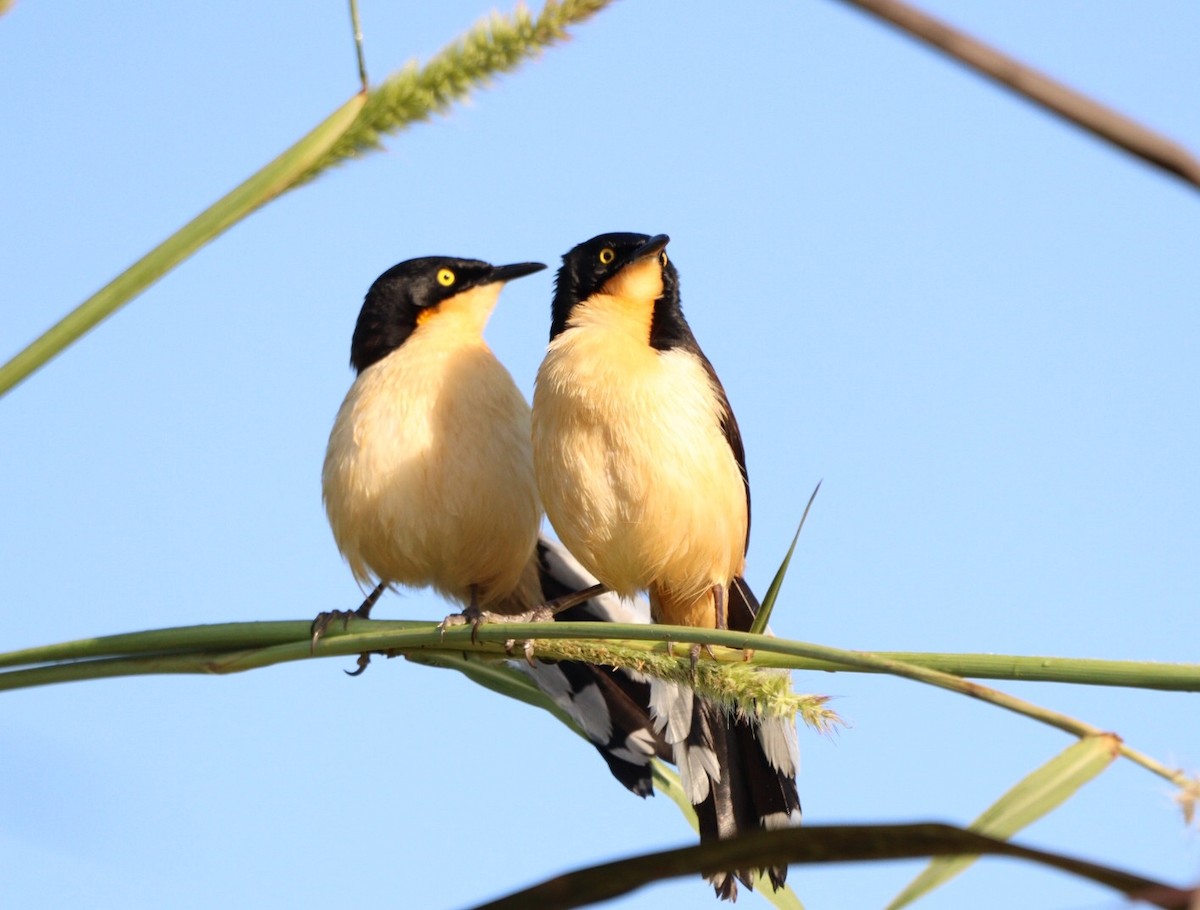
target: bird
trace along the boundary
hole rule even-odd
[[[568,250],[557,273],[548,346],[536,378],[532,419],[534,464],[541,499],[558,538],[589,572],[621,598],[647,592],[654,623],[748,631],[760,606],[744,578],[750,526],[750,494],[743,439],[724,389],[686,321],[681,307],[678,271],[666,252],[669,236],[624,232],[600,234]],[[800,823],[800,803],[795,779],[799,753],[792,721],[731,714],[683,684],[652,679],[651,708],[699,817],[702,841]],[[735,870],[709,876],[719,898],[736,899],[736,878],[752,888],[752,870]],[[786,880],[786,865],[766,870],[776,889]]]
[[[529,439],[529,407],[515,382],[484,341],[483,331],[505,283],[546,268],[535,261],[496,267],[480,260],[423,256],[397,264],[378,277],[367,292],[351,340],[351,363],[357,375],[334,420],[322,471],[323,500],[334,539],[359,584],[378,582],[431,588],[462,606],[472,620],[483,613],[518,614],[541,598],[534,553],[542,514],[533,475]]]
[[[329,438],[322,473],[323,500],[335,542],[359,584],[375,587],[357,611],[322,613],[313,623],[314,643],[333,618],[366,617],[388,586],[429,587],[463,607],[467,620],[525,618],[550,600],[596,584],[561,545],[540,534],[542,511],[533,474],[529,404],[482,336],[504,283],[546,268],[535,261],[497,267],[479,260],[437,256],[406,260],[385,271],[370,285],[354,328],[350,359],[357,376],[337,413]],[[615,778],[638,796],[652,795],[651,759],[672,754],[650,720],[648,681],[634,673],[575,662],[531,661],[526,669],[541,689],[571,716],[607,762]],[[560,619],[628,622],[633,613],[612,595],[593,597],[562,613]]]

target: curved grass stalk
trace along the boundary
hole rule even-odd
[[[573,648],[572,656],[600,663],[606,648],[630,660],[668,641],[711,644],[719,662],[744,662],[754,666],[816,671],[885,673],[891,671],[869,663],[849,668],[842,656],[864,653],[780,638],[749,636],[743,633],[681,627],[586,623],[508,624],[480,628],[476,645],[458,628],[440,637],[433,622],[416,620],[351,620],[345,632],[338,626],[328,631],[317,651],[323,655],[354,654],[370,649],[437,648],[498,653],[506,638],[533,638],[546,657],[567,656],[555,648]],[[1049,682],[1193,692],[1200,692],[1200,664],[996,654],[878,651],[873,656],[958,676],[982,679]],[[289,620],[199,625],[105,636],[0,653],[0,668],[121,656],[249,649],[307,640],[311,622]]]
[[[1079,738],[1107,732],[1087,723],[949,673],[919,665],[920,654],[909,659],[743,633],[685,627],[582,623],[510,623],[482,625],[473,644],[469,626],[439,632],[433,622],[350,621],[345,632],[334,627],[319,643],[315,652],[323,657],[371,652],[425,655],[466,652],[503,660],[506,639],[532,639],[534,657],[575,659],[691,677],[687,649],[677,649],[678,657],[670,654],[669,642],[710,644],[717,661],[701,659],[697,681],[706,695],[718,679],[725,686],[710,693],[726,700],[737,697],[736,673],[727,678],[712,671],[711,663],[783,666],[800,670],[817,665],[825,670],[887,673],[964,694],[1053,726]],[[232,673],[311,657],[308,622],[273,622],[190,627],[85,640],[0,654],[0,667],[22,667],[0,673],[0,690],[103,677],[164,673]],[[1121,742],[1120,753],[1180,788],[1177,798],[1189,820],[1200,793],[1200,782]],[[1152,687],[1193,691],[1200,687],[1200,666],[1143,664]],[[1005,657],[1005,666],[1024,664],[1030,675],[1046,658]],[[1123,662],[1059,659],[1062,664],[1115,668]],[[1133,685],[1129,673],[1114,673],[1112,685]],[[742,693],[750,711],[763,692]],[[822,707],[812,704],[819,729]],[[764,652],[786,660],[763,661]]]
[[[298,142],[169,237],[64,317],[0,368],[0,396],[6,392],[177,265],[230,227],[290,188],[322,158],[360,113],[367,97],[360,94],[350,99]]]
[[[307,182],[334,165],[380,146],[380,137],[445,111],[495,74],[510,71],[567,35],[566,26],[587,20],[611,0],[549,0],[536,18],[523,6],[507,17],[496,14],[467,32],[423,66],[412,63],[373,89],[355,95],[292,147],[181,228],[56,323],[0,367],[0,397],[180,263],[236,223],[286,191]]]

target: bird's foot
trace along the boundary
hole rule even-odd
[[[496,617],[499,621],[536,623],[553,621],[558,610],[553,602],[538,606],[519,614],[507,614]],[[525,639],[522,643],[522,649],[525,660],[531,667],[535,666],[534,656],[534,639]],[[505,652],[511,658],[516,644],[516,639],[508,639],[505,643]]]
[[[536,663],[534,657],[534,640],[530,639],[522,640],[522,651],[525,660],[530,667],[535,667]],[[514,656],[514,652],[517,643],[517,639],[507,639],[504,644],[504,648],[506,655],[510,658]]]
[[[350,611],[337,610],[322,612],[315,617],[310,628],[310,653],[314,653],[318,641],[333,623],[340,619],[345,631],[351,618],[368,619],[372,608],[387,587],[386,583],[380,582],[364,600],[357,609]],[[364,653],[358,657],[358,668],[354,671],[345,671],[348,675],[357,676],[363,673],[370,661],[370,654]]]
[[[543,604],[521,613],[497,615],[493,617],[496,621],[509,622],[524,622],[533,623],[553,621],[556,611],[551,604]]]
[[[345,610],[335,610],[319,613],[313,621],[310,628],[311,637],[310,648],[310,653],[314,653],[317,642],[334,622],[341,620],[343,629],[346,630],[350,618],[358,616],[357,611]]]
[[[380,582],[354,611],[335,610],[319,613],[310,626],[311,638],[311,644],[314,649],[317,642],[328,629],[332,623],[340,619],[345,630],[351,618],[369,619],[371,610],[387,587],[386,583]]]
[[[471,624],[471,643],[477,643],[477,635],[479,627],[490,618],[488,613],[480,609],[476,604],[472,603],[465,608],[462,612],[448,615],[436,626],[442,638],[447,630],[453,627]]]
[[[540,622],[554,621],[554,608],[546,603],[520,613],[504,613],[482,610],[474,605],[469,605],[461,613],[448,615],[438,626],[439,631],[443,636],[448,628],[470,623],[472,627],[471,637],[472,643],[478,643],[478,629],[485,623]],[[505,651],[510,657],[515,646],[516,639],[508,639],[505,643]],[[526,659],[532,661],[532,641],[526,641],[524,645]]]

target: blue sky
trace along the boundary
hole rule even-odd
[[[835,2],[681,6],[622,1],[576,30],[573,38],[443,117],[387,140],[387,150],[328,174],[237,225],[0,402],[0,597],[9,619],[0,649],[193,623],[300,618],[357,603],[358,592],[324,522],[318,478],[328,429],[350,381],[349,338],[364,292],[380,271],[412,255],[443,254],[552,265],[505,290],[487,337],[528,394],[545,345],[553,269],[570,246],[603,230],[669,232],[689,321],[725,383],[744,435],[755,503],[750,582],[765,590],[814,483],[825,480],[772,621],[778,635],[838,646],[1195,661],[1200,633],[1200,254],[1200,196]],[[463,907],[579,865],[691,842],[668,800],[637,801],[612,780],[596,755],[548,717],[446,673],[392,660],[351,681],[331,659],[222,678],[135,678],[7,693],[0,704],[0,891],[20,907],[330,906],[385,900],[416,907]],[[0,357],[7,357],[173,230],[291,143],[357,88],[344,4],[127,4],[20,4],[0,21],[4,204],[0,209]],[[810,823],[971,819],[1014,781],[1067,746],[1067,736],[987,706],[897,679],[797,673],[798,689],[830,694],[851,726],[830,739],[802,730],[801,796]],[[1177,1],[1145,6],[1101,0],[1022,5],[937,1],[926,8],[1200,150],[1200,7]],[[1121,762],[1020,840],[1182,883],[1200,878],[1200,833],[1183,827],[1166,782]],[[1147,753],[1194,771],[1200,768],[1200,702],[1188,695],[1005,683],[1002,688],[1116,732]],[[1009,861],[986,861],[924,903],[928,908],[1111,907],[1107,891]],[[374,79],[434,52],[488,10],[465,2],[362,5],[368,63]],[[922,864],[793,869],[791,880],[809,908],[881,907]],[[657,886],[611,905],[627,909],[709,905],[699,879]],[[445,604],[414,591],[379,603],[379,618],[441,618]]]

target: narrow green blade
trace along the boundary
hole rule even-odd
[[[1083,737],[1045,764],[1021,780],[968,826],[968,830],[1002,840],[1007,840],[1020,830],[1057,808],[1083,786],[1107,768],[1118,754],[1119,739],[1113,733]],[[887,910],[897,910],[946,882],[970,866],[978,856],[936,857],[888,906]]]
[[[354,96],[305,136],[275,159],[173,234],[64,317],[0,368],[0,395],[4,394],[201,247],[217,237],[231,226],[285,191],[327,153],[354,122],[366,101],[365,92]]]
[[[796,533],[784,559],[776,573],[761,603],[761,608],[752,625],[750,631],[757,634],[764,633],[768,625],[771,613],[786,574],[801,532],[812,505],[823,481],[819,481],[809,498],[799,523]]]

